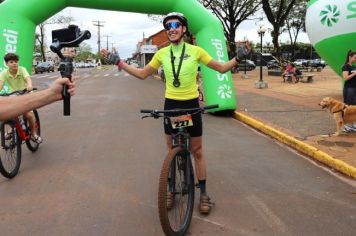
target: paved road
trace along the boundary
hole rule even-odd
[[[139,108],[162,108],[163,85],[160,81],[149,79],[142,81],[136,80],[122,72],[114,70],[98,71],[87,69],[80,72],[77,95],[72,99],[72,117],[62,117],[62,103],[56,104],[40,109],[44,142],[37,153],[32,154],[23,148],[23,162],[18,176],[10,181],[0,176],[0,223],[1,235],[162,235],[157,212],[157,183],[160,167],[165,153],[161,121],[140,118]],[[208,164],[208,190],[217,204],[209,217],[203,217],[195,210],[189,235],[354,235],[356,228],[356,188],[344,182],[290,150],[261,135],[233,119],[206,115],[204,119],[205,151]],[[43,87],[56,76],[52,74],[34,75],[34,83]]]

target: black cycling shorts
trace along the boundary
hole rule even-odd
[[[182,109],[196,108],[200,107],[198,98],[190,100],[181,101],[177,100],[174,100],[166,98],[164,106],[164,110],[169,110],[181,108]],[[202,118],[201,113],[197,113],[199,114],[192,115],[193,126],[188,127],[187,130],[191,137],[198,137],[202,136]],[[175,133],[177,132],[171,128],[171,124],[168,118],[164,118],[164,130],[165,134],[170,135],[172,132]]]

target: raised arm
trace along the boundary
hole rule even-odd
[[[142,80],[143,80],[157,71],[156,69],[148,65],[142,68],[137,68],[133,66],[131,66],[124,62],[120,57],[115,48],[114,48],[112,53],[108,52],[105,48],[101,50],[101,54],[111,63],[118,66],[119,68],[124,70],[130,74]]]
[[[246,58],[246,56],[250,53],[251,49],[250,45],[248,41],[247,41],[243,44],[238,45],[237,49],[236,50],[236,56],[229,61],[225,63],[219,63],[218,61],[212,60],[207,64],[207,66],[221,73],[225,73],[238,64],[241,59]]]
[[[122,61],[121,60],[118,66],[120,66],[118,67],[124,70],[131,75],[135,76],[135,77],[140,79],[143,80],[157,71],[157,70],[149,65],[144,66],[146,67],[141,68],[137,68],[133,66],[131,66],[126,63]]]
[[[207,65],[208,67],[213,69],[221,73],[225,73],[230,70],[230,69],[238,64],[234,57],[233,59],[225,63],[220,63],[215,60],[211,60]]]

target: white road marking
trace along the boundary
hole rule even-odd
[[[278,216],[260,199],[255,195],[251,194],[249,195],[248,195],[246,199],[262,218],[273,230],[281,232],[281,235],[289,235],[288,231],[286,226]]]

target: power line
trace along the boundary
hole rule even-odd
[[[100,27],[101,27],[105,26],[100,23],[106,23],[103,21],[99,21],[99,20],[97,21],[91,21],[95,24],[93,25],[98,27],[98,42],[97,40],[98,46],[98,54],[100,54]]]
[[[106,40],[107,48],[105,49],[109,50],[109,45],[108,38],[113,36],[107,35],[103,35],[103,37],[106,37]]]

